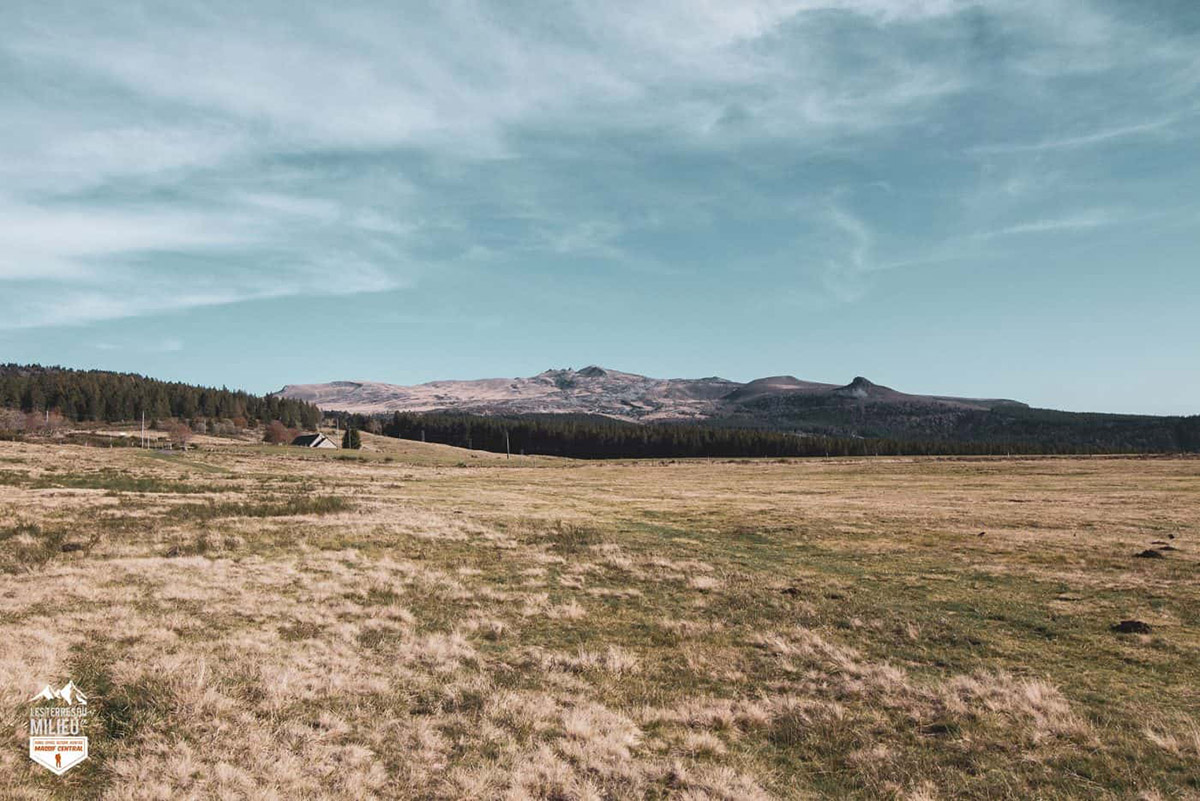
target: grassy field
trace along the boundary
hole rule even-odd
[[[861,460],[605,463],[520,459],[369,438],[373,451],[358,455],[239,445],[182,454],[0,442],[0,798],[546,798],[1172,799],[1200,797],[1200,459]],[[44,684],[71,678],[91,697],[91,759],[59,779],[27,758],[28,699]],[[1109,627],[1130,618],[1150,624],[1149,634],[1119,634]],[[1134,557],[1154,547],[1162,558]]]

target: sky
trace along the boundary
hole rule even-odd
[[[1200,414],[1200,4],[1192,0],[668,0],[664,2],[228,2],[4,0],[0,23],[0,360],[110,369],[266,393],[287,384],[356,379],[401,383],[517,375],[592,364],[661,377],[791,375],[845,384],[858,374],[908,392],[1013,398],[1060,409],[1169,414]]]

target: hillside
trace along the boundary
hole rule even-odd
[[[1200,417],[1181,417],[1082,413],[1033,408],[1015,401],[966,399],[910,395],[874,385],[864,379],[856,379],[851,385],[824,392],[773,392],[754,394],[707,421],[712,426],[798,432],[836,437],[843,436],[968,443],[1036,443],[1050,450],[1089,449],[1144,451],[1197,450],[1200,446]]]
[[[432,382],[411,387],[375,382],[340,381],[323,384],[287,385],[276,395],[306,401],[325,409],[364,414],[390,413],[396,411],[461,411],[482,414],[595,414],[621,419],[642,421],[705,419],[722,408],[722,398],[744,385],[721,378],[683,379],[659,379],[593,366],[576,371],[570,369],[548,370],[531,377]]]

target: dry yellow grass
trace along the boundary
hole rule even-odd
[[[0,796],[16,798],[578,798],[1195,798],[1200,792],[1200,549],[1200,460],[1174,459],[885,460],[774,462],[583,463],[549,459],[515,459],[371,438],[363,455],[244,445],[166,456],[130,450],[0,443],[0,697],[6,735],[0,747]],[[44,684],[70,678],[92,694],[92,758],[60,779],[32,764],[25,755],[26,700]],[[1151,624],[1150,635],[1115,635],[1108,626],[1131,617]],[[1172,547],[1163,559],[1132,558],[1157,540]]]

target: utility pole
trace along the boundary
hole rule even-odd
[[[510,444],[509,433],[507,429],[505,429],[506,453],[506,459],[511,459],[511,453]]]
[[[141,448],[144,449],[146,448],[145,421],[145,412],[143,409],[141,417]]]

